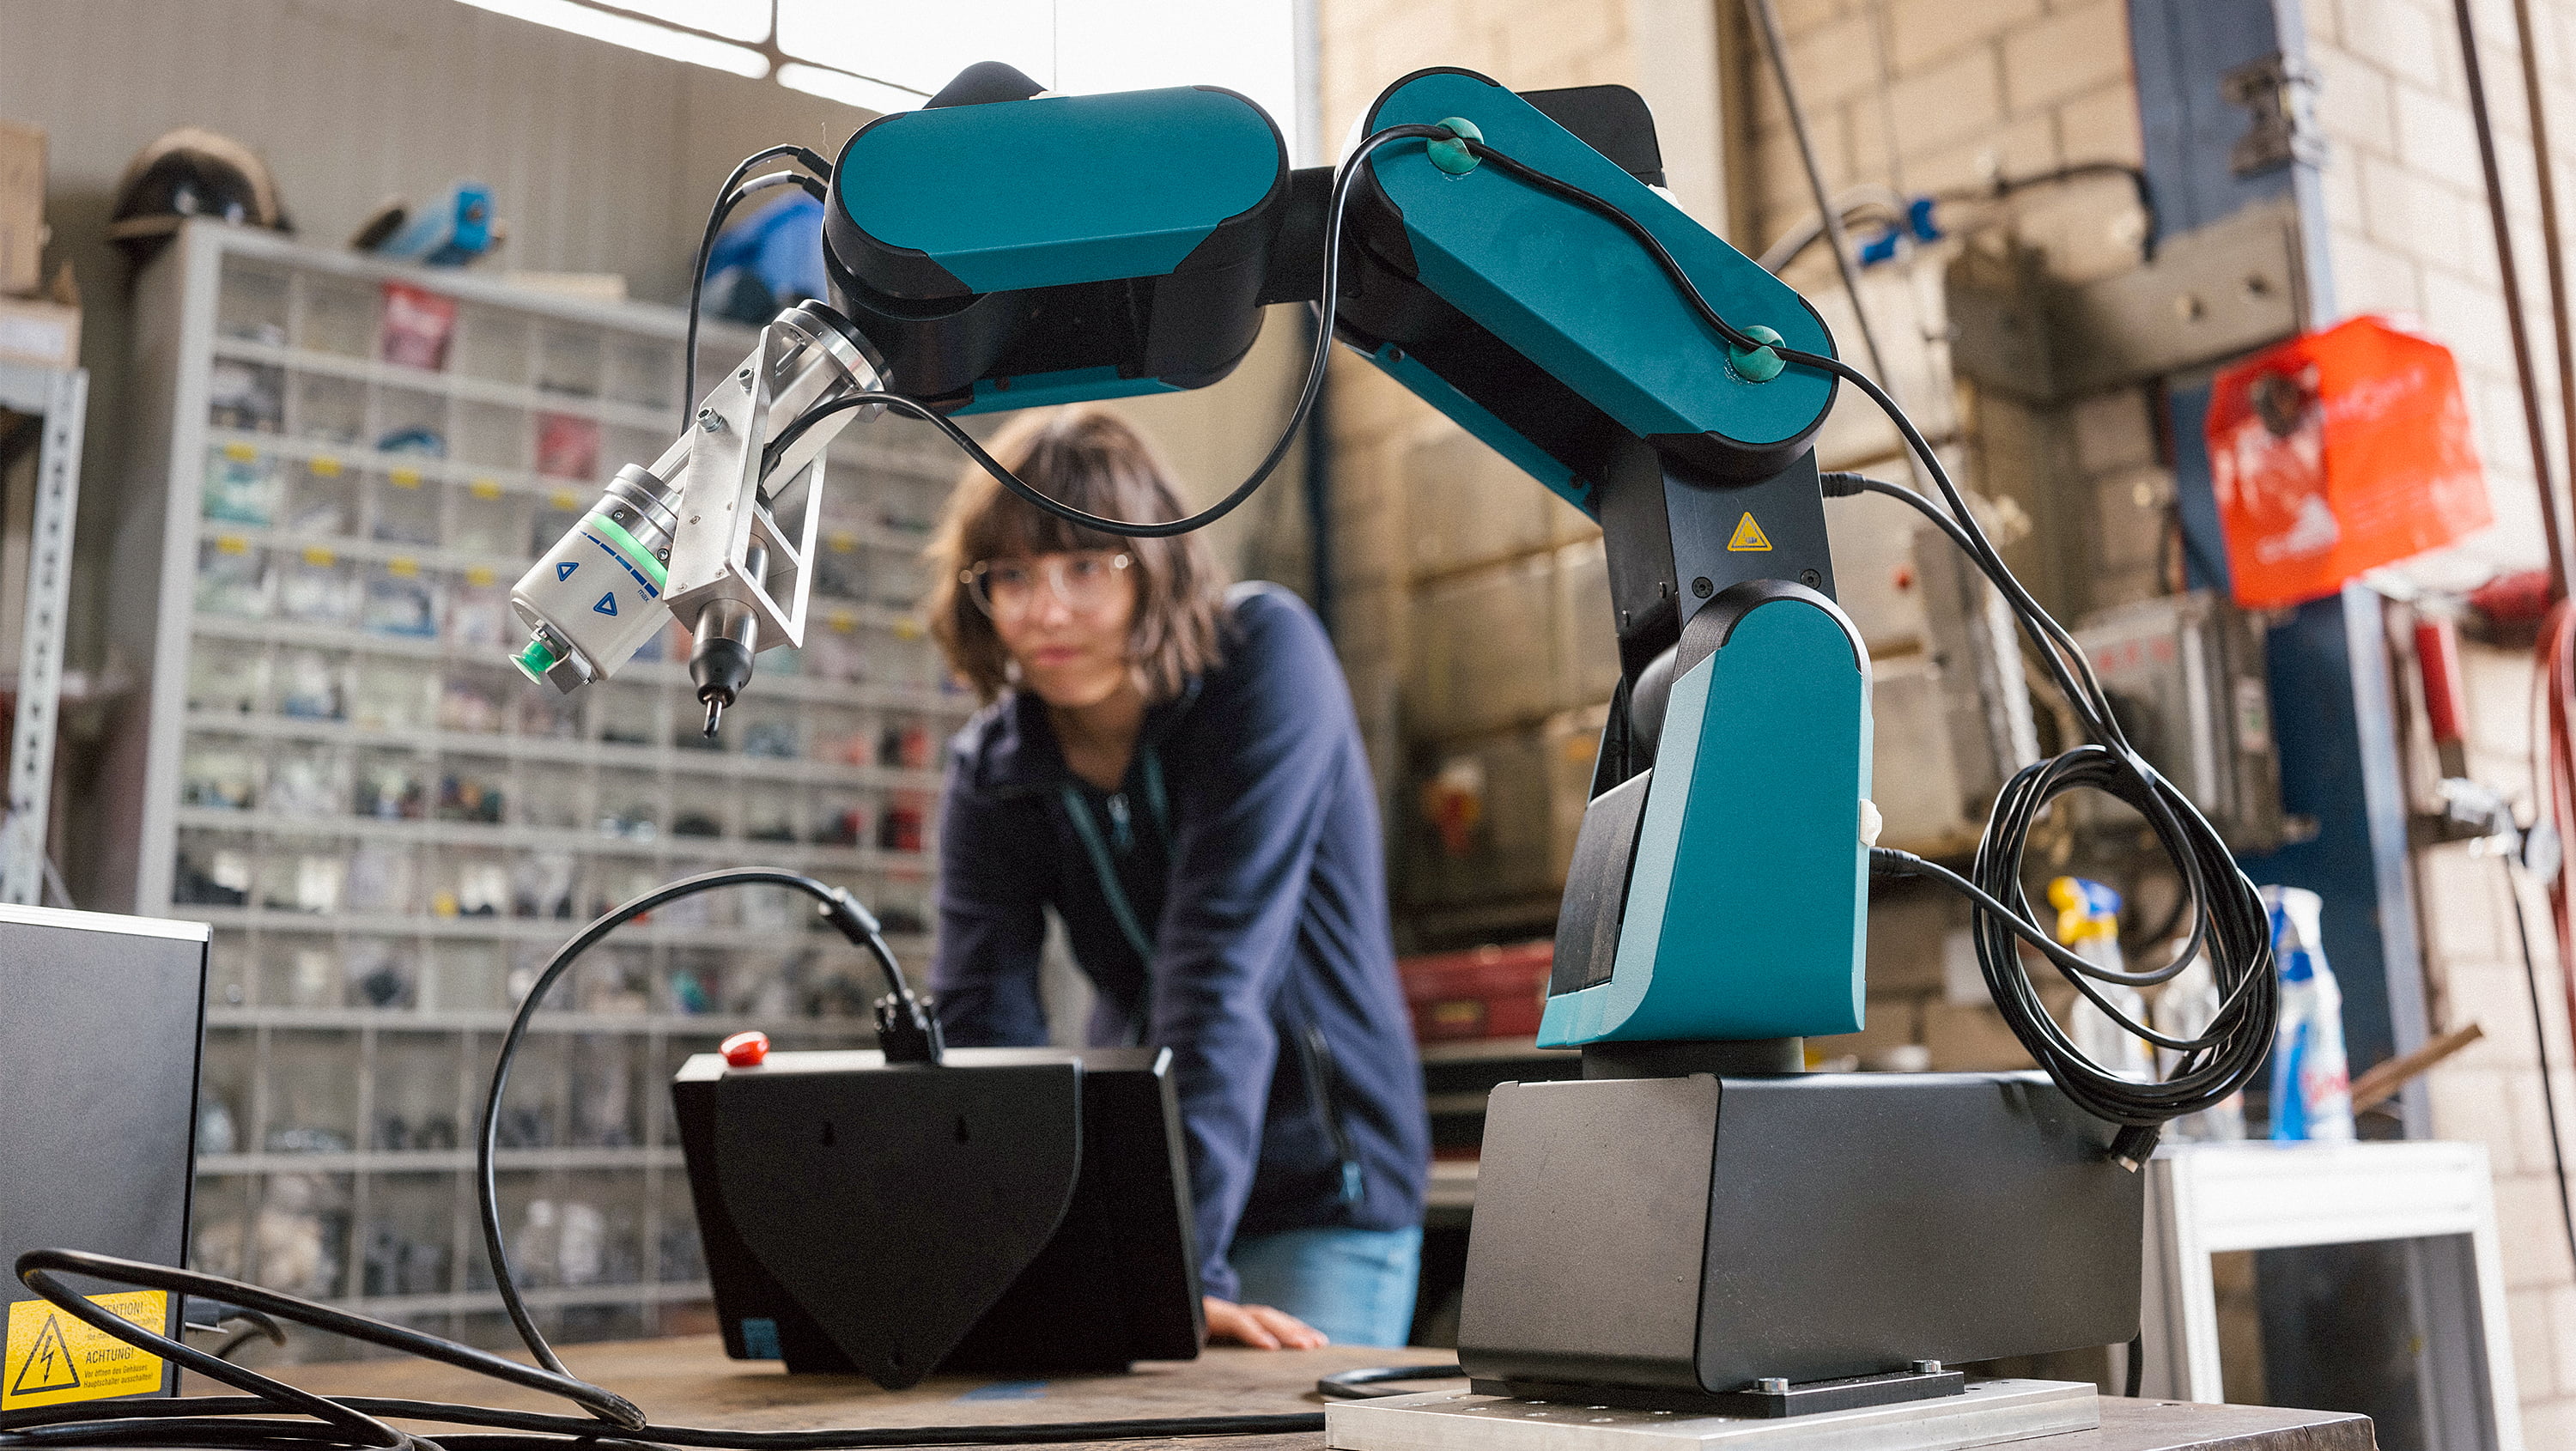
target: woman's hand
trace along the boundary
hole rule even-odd
[[[1264,1350],[1321,1348],[1329,1342],[1325,1335],[1285,1312],[1263,1305],[1238,1304],[1210,1296],[1204,1298],[1204,1312],[1209,1344],[1236,1344]]]

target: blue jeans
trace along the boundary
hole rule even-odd
[[[1422,1230],[1418,1226],[1382,1231],[1340,1227],[1309,1228],[1237,1238],[1228,1257],[1240,1277],[1242,1303],[1269,1305],[1297,1317],[1339,1344],[1395,1347],[1407,1344],[1416,1299]]]

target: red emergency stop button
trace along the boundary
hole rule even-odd
[[[763,1063],[771,1047],[765,1033],[757,1030],[748,1030],[728,1037],[720,1044],[720,1052],[730,1066],[740,1068],[757,1066]]]

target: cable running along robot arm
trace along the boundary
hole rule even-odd
[[[1664,1116],[1711,1141],[1697,1161],[1710,1218],[1670,1252],[1710,1255],[1668,1345],[1607,1370],[1511,1329],[1597,1298],[1608,1313],[1677,1282],[1638,1245],[1587,1230],[1591,1201],[1525,1196],[1526,1224],[1480,1212],[1462,1343],[1471,1371],[1513,1383],[1733,1383],[2126,1339],[2135,1327],[2135,1285],[2070,1298],[2062,1286],[2108,1253],[2135,1268],[2136,1176],[2163,1122],[2225,1100],[2261,1067],[2278,1001],[2263,906],[2206,821],[2132,749],[2075,643],[2012,577],[1928,444],[1877,383],[1845,364],[1807,302],[1664,198],[1651,118],[1624,87],[1519,94],[1462,69],[1417,71],[1377,97],[1338,168],[1292,171],[1276,126],[1249,100],[1213,87],[1054,98],[1004,66],[976,66],[925,107],[863,127],[828,168],[824,245],[833,299],[782,314],[652,466],[630,466],[512,594],[533,634],[518,663],[568,690],[613,673],[672,614],[694,633],[691,667],[712,733],[765,647],[802,641],[827,441],[855,417],[889,408],[929,422],[1031,504],[1107,534],[1170,535],[1239,505],[1286,454],[1338,339],[1602,525],[1621,669],[1566,890],[1540,1043],[1584,1049],[1587,1083],[1498,1090],[1486,1132],[1487,1175],[1507,1174],[1517,1144],[1561,1170],[1605,1139],[1581,1124]],[[1875,845],[1868,654],[1836,600],[1823,499],[1868,489],[1895,492],[1936,520],[2011,604],[2034,652],[2093,740],[2014,777],[1969,876]],[[951,420],[955,415],[1202,387],[1225,377],[1251,348],[1266,304],[1310,301],[1323,318],[1292,422],[1263,464],[1220,503],[1183,521],[1098,520],[1045,497],[1010,475]],[[1799,1039],[1860,1029],[1869,877],[1932,875],[1969,897],[1981,962],[2005,1019],[2060,1092],[2016,1075],[1940,1075],[1909,1084],[1753,1078],[1799,1069]],[[2021,841],[2053,797],[2079,787],[2113,794],[2143,816],[2184,885],[2192,936],[2171,962],[2133,972],[2102,969],[2053,942],[2020,879]],[[1718,1243],[1800,1231],[1808,1204],[1911,1193],[1925,1206],[1913,1243],[1988,1236],[2021,1205],[2049,1221],[1947,1265],[1855,1235],[1808,1268],[1777,1247],[1729,1269]],[[1941,498],[1819,472],[1809,444],[1846,381],[1891,415]],[[2049,1018],[2023,964],[2027,950],[2177,1063],[2161,1082],[2138,1083],[2090,1061]],[[1716,1099],[1611,1105],[1636,1081],[1673,1082],[1723,1083],[1730,1144],[1776,1143],[1843,1176],[1729,1207]],[[2198,954],[2211,961],[2225,1004],[2204,1035],[2176,1040],[2123,1017],[2098,984],[2158,985]],[[1808,1317],[1813,1353],[1708,1317],[1819,1277],[1849,1287],[1850,1319]],[[1857,1136],[1819,1161],[1816,1138]]]
[[[748,682],[759,649],[802,641],[826,443],[853,416],[891,406],[924,418],[1198,387],[1225,377],[1251,347],[1267,302],[1319,301],[1338,337],[1604,525],[1624,682],[1601,767],[1583,874],[1623,883],[1645,820],[1638,901],[1573,894],[1544,1041],[1768,1039],[1856,1030],[1860,1015],[1868,739],[1866,654],[1835,602],[1810,438],[1832,402],[1834,378],[1711,333],[1695,303],[1740,321],[1741,337],[1830,357],[1832,340],[1806,302],[1663,199],[1650,119],[1632,93],[1607,86],[1524,97],[1463,70],[1424,71],[1390,88],[1365,119],[1367,136],[1338,171],[1291,171],[1276,126],[1250,101],[1213,87],[1031,100],[1034,86],[999,67],[977,67],[924,110],[885,117],[855,134],[831,169],[825,238],[834,304],[792,307],[705,396],[682,435],[650,466],[630,465],[512,593],[532,633],[519,665],[567,690],[611,674],[673,614],[693,631],[691,670],[712,727]],[[1753,930],[1740,951],[1682,950],[1713,921]],[[1776,740],[1784,750],[1700,749],[1715,737]],[[1664,267],[1678,266],[1704,303],[1676,288]],[[1300,412],[1322,378],[1320,339]],[[1665,893],[1676,874],[1705,888]]]

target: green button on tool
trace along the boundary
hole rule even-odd
[[[540,635],[531,639],[525,648],[514,657],[514,663],[532,680],[542,680],[546,671],[561,658],[546,636]]]

